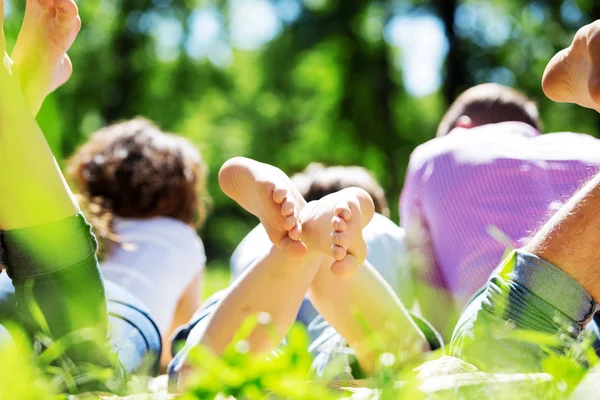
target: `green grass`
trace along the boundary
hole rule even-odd
[[[223,356],[218,358],[206,349],[198,348],[190,356],[189,361],[191,365],[189,387],[179,398],[186,400],[225,398],[233,396],[239,399],[279,399],[310,400],[314,399],[333,400],[349,397],[350,393],[336,389],[329,389],[325,378],[318,382],[308,380],[312,359],[308,351],[309,338],[302,328],[296,327],[290,332],[282,353],[268,358],[253,356],[247,353],[247,346],[242,344],[260,321],[256,316],[251,316],[242,326],[236,337]],[[486,399],[509,398],[545,399],[556,400],[567,398],[586,373],[586,369],[577,361],[581,358],[576,347],[567,354],[550,356],[542,362],[546,374],[528,375],[518,374],[500,380],[496,377],[483,374],[449,375],[447,370],[440,375],[433,374],[424,381],[416,380],[411,366],[404,365],[400,362],[382,362],[377,373],[369,379],[368,384],[379,392],[379,399]],[[69,381],[75,383],[92,373],[107,383],[111,377],[110,371],[95,370],[88,367],[76,374],[64,373],[64,368],[69,366],[68,362],[50,364],[42,362],[53,349],[52,341],[45,341],[51,346],[39,357],[33,356],[30,343],[18,340],[14,346],[4,349],[0,356],[0,400],[64,400],[75,398],[60,393]],[[204,298],[228,286],[230,278],[229,270],[226,265],[213,263],[206,268],[203,290]],[[134,378],[124,393],[138,393],[145,390],[144,378]],[[402,360],[402,354],[388,355],[387,359]],[[588,365],[595,365],[595,355],[589,354],[594,360],[588,359]],[[597,398],[595,392],[585,398]],[[335,375],[340,371],[328,371]],[[589,346],[580,348],[589,351]],[[78,397],[95,399],[99,397]],[[22,337],[17,331],[16,338]]]

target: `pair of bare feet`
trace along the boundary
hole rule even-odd
[[[32,108],[38,109],[43,98],[68,81],[72,73],[72,65],[67,53],[79,33],[81,26],[78,10],[74,0],[27,0],[24,20],[12,56],[15,67],[19,74],[24,95],[28,101],[33,100]],[[4,0],[0,0],[0,52],[6,52],[3,24],[4,16]]]
[[[353,274],[366,258],[367,247],[362,235],[362,230],[372,219],[374,212],[373,200],[364,190],[356,188],[345,189],[308,204],[294,186],[289,178],[278,168],[249,159],[237,157],[225,162],[219,174],[219,183],[223,191],[245,209],[259,218],[266,230],[272,243],[291,257],[299,258],[311,253],[333,258],[331,270],[336,276],[348,276]]]

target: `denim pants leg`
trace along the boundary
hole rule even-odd
[[[580,334],[598,309],[598,305],[579,283],[557,267],[535,255],[520,251],[515,251],[505,259],[501,269],[490,278],[485,289],[465,308],[454,331],[450,351],[452,355],[471,363],[483,370],[514,372],[531,372],[541,370],[540,361],[550,353],[562,353],[580,340]]]
[[[55,340],[79,332],[89,332],[95,338],[74,346],[68,352],[73,361],[116,368],[121,372],[138,372],[143,366],[144,372],[155,374],[158,370],[161,347],[160,333],[141,302],[120,287],[109,283],[105,286],[95,253],[96,241],[83,215],[79,214],[53,224],[1,232],[1,257],[8,273],[0,275],[0,319],[15,319],[32,335],[41,332],[51,335]],[[113,360],[111,348],[118,354],[118,366]],[[38,308],[41,313],[34,317],[32,306]],[[38,321],[41,314],[44,321]]]

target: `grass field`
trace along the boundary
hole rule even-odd
[[[189,357],[190,368],[189,385],[179,398],[190,400],[228,398],[264,400],[267,392],[269,399],[320,400],[335,400],[348,397],[349,391],[340,391],[334,388],[365,384],[376,391],[355,388],[353,399],[433,399],[448,400],[458,398],[467,400],[516,398],[560,400],[568,398],[579,399],[598,398],[596,384],[598,375],[588,374],[588,385],[577,387],[579,382],[598,361],[586,344],[576,345],[564,355],[552,354],[542,361],[546,374],[487,374],[479,372],[448,370],[448,356],[428,364],[429,376],[415,377],[412,364],[403,365],[404,354],[384,353],[376,372],[365,382],[338,382],[332,385],[328,378],[341,373],[343,365],[332,364],[333,369],[320,379],[307,381],[313,358],[307,351],[309,340],[304,330],[296,325],[288,335],[286,343],[276,357],[253,357],[242,344],[258,322],[257,317],[250,317],[243,325],[235,342],[219,358],[205,348],[196,348]],[[86,381],[97,381],[109,388],[121,381],[120,376],[100,367],[79,367],[70,363],[66,350],[73,339],[53,341],[49,336],[39,339],[49,347],[35,358],[29,344],[21,339],[23,335],[15,334],[15,344],[4,348],[0,365],[0,400],[68,400],[76,397],[67,397],[66,392],[75,394]],[[229,267],[224,264],[212,263],[206,267],[202,294],[204,299],[229,285],[230,278]],[[126,387],[109,391],[123,395],[144,393],[148,390],[143,376],[131,378]],[[439,351],[428,358],[435,359],[443,355]],[[76,399],[97,399],[96,395],[86,396]],[[551,339],[536,335],[544,342]],[[169,396],[152,397],[163,400]],[[576,396],[570,397],[576,387]],[[430,373],[438,369],[441,373]],[[134,399],[150,398],[143,396]]]

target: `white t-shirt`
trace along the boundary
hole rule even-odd
[[[206,259],[203,243],[193,228],[178,220],[164,216],[147,220],[125,219],[115,219],[114,224],[114,232],[119,237],[120,246],[114,246],[110,254],[102,264],[104,278],[121,286],[139,298],[148,308],[153,319],[163,334],[169,329],[179,300],[192,281],[204,268]]]
[[[363,234],[368,247],[367,260],[382,276],[385,280],[396,292],[404,303],[412,300],[411,272],[406,249],[404,242],[404,230],[387,218],[379,214],[375,214],[372,220],[363,230]],[[234,252],[230,260],[230,265],[232,272],[232,280],[234,280],[257,259],[269,250],[271,243],[262,225],[258,225],[243,239]]]

